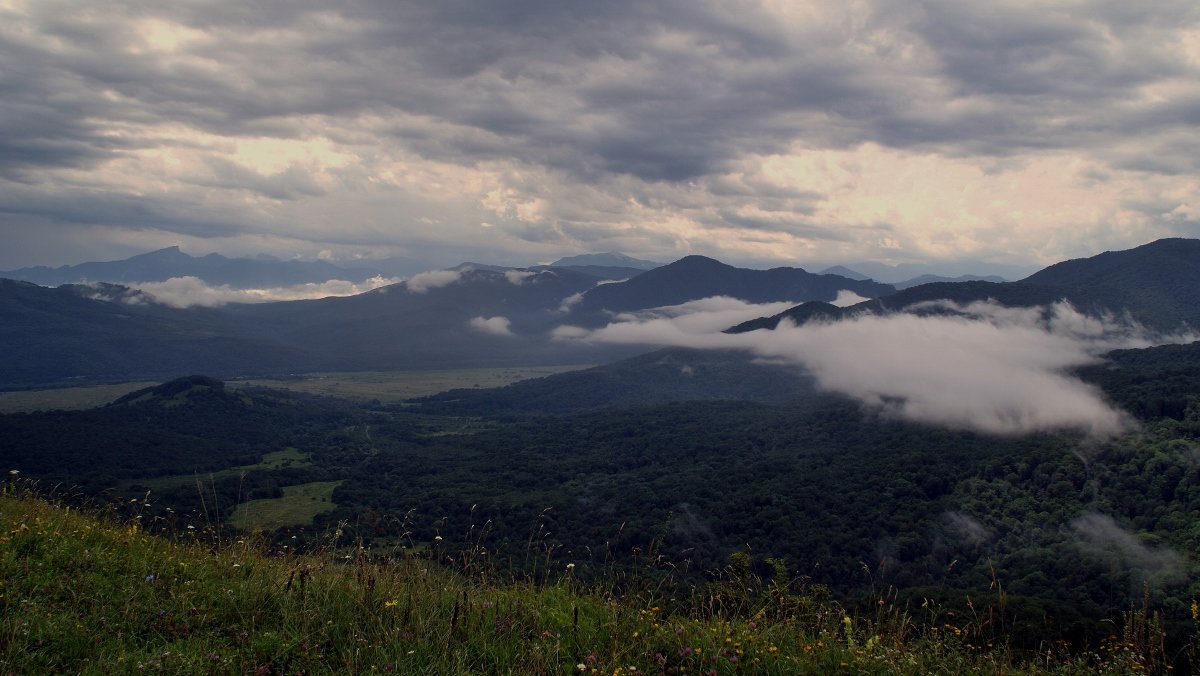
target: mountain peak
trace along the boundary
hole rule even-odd
[[[562,258],[550,264],[550,267],[575,267],[586,266],[609,267],[620,267],[649,270],[660,266],[662,264],[652,261],[638,259],[619,252],[607,252],[605,253],[591,253]]]

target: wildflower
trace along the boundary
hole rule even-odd
[[[398,602],[395,600],[389,600],[384,603],[385,608],[392,608],[397,606]]]
[[[10,475],[15,477],[16,476],[20,474],[19,470],[15,469],[13,469],[9,471]]]
[[[576,666],[577,670],[581,672],[586,671],[587,667],[584,663],[578,663]]]
[[[154,574],[150,574],[145,577],[145,582],[149,583],[154,581],[155,580],[155,576]]]
[[[440,542],[443,539],[442,536],[438,535],[434,538],[435,543],[436,542]]]
[[[575,563],[569,563],[565,566],[568,571],[572,571],[575,567]]]

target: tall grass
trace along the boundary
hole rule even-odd
[[[1165,669],[1158,624],[1146,608],[1132,609],[1125,634],[1111,650],[1079,655],[1053,649],[1031,656],[977,640],[977,627],[947,623],[925,628],[918,614],[882,594],[872,613],[850,613],[830,599],[826,589],[791,582],[783,562],[772,562],[773,575],[764,579],[752,574],[748,556],[735,556],[719,582],[695,589],[670,586],[649,568],[618,584],[605,577],[583,583],[572,568],[546,557],[538,575],[500,580],[490,569],[482,544],[486,523],[468,534],[478,545],[449,567],[435,545],[378,552],[341,542],[336,531],[321,551],[302,555],[251,536],[215,544],[183,525],[166,537],[148,535],[137,518],[69,508],[9,482],[0,495],[0,668],[5,673],[137,673],[141,672],[259,674],[396,672],[410,674],[568,673],[755,674],[902,673],[1133,673]]]

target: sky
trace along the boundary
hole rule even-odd
[[[743,266],[978,261],[1036,266],[1200,231],[1200,4],[1190,0],[845,0],[838,2],[619,2],[394,0],[207,2],[0,0],[0,269],[114,259],[177,244],[189,253],[339,259],[405,257],[442,267],[466,260],[522,266],[586,252],[615,251],[663,262],[698,253]]]

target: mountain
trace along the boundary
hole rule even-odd
[[[1001,283],[1006,281],[1004,278],[993,275],[988,276],[968,275],[963,275],[953,278],[936,275],[927,274],[907,280],[893,283],[896,289],[901,290],[924,284],[946,282],[953,283],[957,282],[980,281],[984,281],[996,283]]]
[[[221,313],[236,322],[242,334],[296,346],[313,356],[306,370],[458,368],[595,362],[595,355],[630,356],[631,349],[601,350],[550,339],[548,332],[563,321],[563,301],[594,286],[596,278],[565,270],[471,270],[440,271],[355,296],[282,303],[225,306]]]
[[[634,258],[618,252],[609,252],[607,253],[598,253],[586,254],[562,258],[550,264],[551,267],[573,267],[588,266],[630,268],[646,271],[663,265],[656,262]]]
[[[870,277],[844,266],[838,265],[821,270],[819,274],[829,274],[836,275],[856,280],[863,281],[869,280]]]
[[[74,379],[124,379],[131,376],[166,377],[201,370],[224,374],[270,373],[285,370],[304,358],[301,350],[278,342],[251,337],[232,329],[219,314],[206,311],[178,311],[144,302],[139,295],[122,287],[93,287],[68,286],[48,288],[27,282],[0,279],[0,350],[6,357],[0,361],[0,382],[10,386]]]
[[[422,411],[451,415],[532,414],[552,414],[606,408],[688,401],[753,401],[767,403],[793,402],[817,395],[812,379],[799,370],[762,363],[747,353],[738,351],[708,351],[679,348],[668,348],[592,368],[523,381],[502,388],[455,390],[415,400]]]
[[[949,300],[959,303],[990,300],[1009,307],[1030,307],[1065,300],[1087,315],[1126,316],[1154,330],[1172,332],[1200,326],[1200,303],[1196,302],[1195,289],[1200,288],[1200,240],[1164,239],[1129,250],[1103,253],[1092,257],[1058,263],[1017,282],[998,283],[979,281],[928,283],[904,289],[886,297],[870,300],[844,309],[823,311],[822,318],[869,312],[879,313],[900,311],[913,304],[935,300]],[[799,305],[773,317],[756,319],[729,330],[735,332],[774,327],[784,316],[800,324],[808,320],[811,310]]]
[[[213,285],[226,285],[238,288],[269,288],[327,281],[333,279],[360,282],[382,274],[376,268],[344,268],[325,261],[284,261],[268,257],[244,258],[228,258],[214,253],[201,257],[194,257],[182,252],[178,246],[167,248],[117,261],[85,263],[55,268],[40,266],[0,272],[0,277],[32,282],[44,286],[101,282],[118,283],[159,282],[175,277],[193,276]]]
[[[539,266],[532,268],[538,270],[551,269],[568,270],[593,277],[599,280],[624,281],[642,274],[645,270],[638,268],[615,266],[585,265],[573,265],[569,266]]]
[[[219,377],[338,370],[472,368],[476,367],[590,363],[631,356],[638,348],[593,346],[551,339],[549,331],[563,321],[563,302],[596,285],[596,278],[567,270],[471,270],[435,272],[356,296],[257,304],[230,304],[222,307],[177,309],[151,303],[143,293],[114,285],[43,287],[27,282],[0,280],[0,354],[0,384],[13,387],[75,379],[100,380],[173,377],[182,373],[204,372]]]
[[[918,263],[906,263],[891,265],[876,262],[862,261],[845,264],[844,268],[885,283],[896,284],[924,275],[929,275],[951,279],[966,275],[984,278],[999,277],[1003,280],[1014,280],[1023,278],[1036,271],[1038,267],[1007,264],[990,263],[981,261],[965,261]]]
[[[860,281],[834,275],[821,275],[810,273],[802,269],[785,267],[763,270],[737,268],[703,256],[689,256],[675,262],[646,272],[626,282],[598,286],[585,293],[581,302],[573,309],[572,319],[592,313],[598,320],[606,312],[624,312],[678,304],[708,297],[724,295],[755,303],[786,301],[835,300],[840,290],[848,290],[870,299],[895,292],[892,286],[871,281]]]

